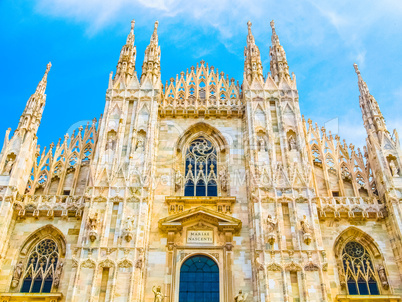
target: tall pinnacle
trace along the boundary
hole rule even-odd
[[[290,79],[288,63],[287,64],[286,54],[283,48],[280,43],[279,38],[276,32],[275,28],[275,24],[273,20],[270,23],[272,30],[272,34],[271,39],[272,45],[270,48],[270,56],[271,60],[270,65],[270,69],[272,76],[277,84],[281,79],[283,77],[287,79]]]
[[[144,60],[142,70],[141,83],[148,76],[152,78],[152,82],[159,78],[160,78],[160,56],[161,54],[160,47],[158,44],[158,37],[157,30],[159,22],[155,21],[153,33],[151,37],[150,42],[145,51]]]
[[[358,70],[358,66],[355,62],[353,65],[356,73],[358,77],[358,84],[359,90],[361,94],[361,95],[365,95],[369,94],[369,90],[366,83],[365,82],[362,77],[359,68]]]
[[[262,69],[262,65],[260,55],[259,47],[255,44],[255,40],[251,30],[252,23],[249,20],[247,23],[248,28],[247,43],[244,54],[245,55],[244,72],[244,79],[248,81],[250,85],[254,79],[258,79],[263,81]]]
[[[363,79],[359,70],[357,64],[354,64],[355,71],[358,77],[358,83],[360,94],[359,99],[359,103],[361,108],[363,121],[368,135],[374,133],[380,141],[382,136],[382,132],[388,133],[383,115],[382,114],[377,101],[375,99],[370,93],[366,83]]]
[[[126,44],[122,48],[116,70],[116,74],[114,80],[117,81],[118,79],[123,80],[123,82],[127,83],[129,79],[133,76],[135,70],[136,48],[134,45],[135,36],[134,33],[134,28],[135,22],[133,19],[131,22],[131,29],[127,37]]]
[[[51,67],[50,61],[47,65],[46,70],[41,80],[37,86],[35,93],[31,95],[21,116],[18,127],[16,131],[17,133],[23,129],[27,130],[31,130],[35,135],[40,123],[46,99],[45,91],[47,86],[47,77]]]
[[[52,65],[50,61],[47,65],[47,67],[42,79],[39,83],[36,89],[36,92],[34,93],[40,94],[44,94],[46,89],[47,83],[47,77],[49,72]]]

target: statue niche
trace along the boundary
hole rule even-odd
[[[7,156],[6,160],[2,173],[3,176],[7,176],[11,174],[15,161],[15,155],[12,153]]]

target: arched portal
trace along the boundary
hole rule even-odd
[[[208,257],[203,255],[197,255],[187,259],[181,267],[180,274],[179,302],[219,302],[219,268],[215,261]]]

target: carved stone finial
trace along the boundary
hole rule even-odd
[[[355,63],[353,64],[356,74],[360,75],[360,70],[359,72],[358,65]]]

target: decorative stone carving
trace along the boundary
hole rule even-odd
[[[88,216],[88,225],[89,231],[88,236],[89,234],[89,239],[93,242],[97,239],[98,235],[97,229],[99,221],[98,212],[94,210],[91,210]]]
[[[338,264],[338,271],[339,281],[342,288],[346,288],[346,278],[341,264],[339,262]]]
[[[5,164],[2,175],[6,176],[10,175],[15,161],[13,158],[9,158]]]
[[[269,213],[267,220],[268,232],[270,233],[276,231],[277,227],[277,219],[273,218],[272,217]]]
[[[278,264],[273,262],[273,263],[268,264],[267,269],[269,271],[282,271],[282,267]]]
[[[60,261],[57,266],[56,270],[54,274],[54,283],[53,283],[56,288],[58,287],[60,283],[60,279],[64,265],[64,262]]]
[[[261,136],[258,141],[258,151],[266,151],[266,146],[265,141]]]
[[[274,218],[269,214],[267,220],[267,228],[268,236],[267,234],[268,239],[267,240],[270,245],[272,245],[275,243],[276,237],[275,232],[277,228],[277,220]]]
[[[225,168],[222,168],[219,173],[219,182],[220,180],[221,189],[223,192],[227,192],[228,188],[228,174]]]
[[[144,150],[144,139],[141,137],[140,137],[137,142],[135,152],[143,152]]]
[[[161,292],[161,286],[153,286],[152,290],[154,294],[154,302],[163,302],[164,297],[162,293]]]
[[[108,136],[105,148],[105,150],[114,150],[116,145],[116,135],[114,131],[112,131],[108,133]]]
[[[290,151],[295,150],[297,150],[297,146],[296,141],[293,135],[289,137],[289,149]]]
[[[378,273],[379,277],[379,278],[384,289],[388,289],[389,287],[389,285],[385,270],[384,266],[383,265],[379,265],[377,268]]]
[[[309,222],[305,214],[300,222],[301,227],[303,235],[303,240],[308,246],[311,242],[311,227]]]
[[[181,190],[179,189],[182,187],[183,183],[183,177],[180,171],[181,170],[177,170],[175,173],[175,191]]]
[[[124,223],[122,234],[123,238],[128,242],[129,242],[132,240],[133,236],[133,230],[134,218],[130,216],[129,216],[125,218]]]
[[[304,270],[307,271],[317,271],[319,270],[319,266],[311,261],[310,261],[304,266]]]
[[[392,176],[396,178],[399,177],[398,170],[398,169],[395,164],[394,160],[393,160],[391,161],[390,161],[389,165],[391,170]]]
[[[242,290],[239,290],[239,293],[234,297],[234,301],[237,302],[245,302],[247,298],[248,294],[249,293],[243,294]]]
[[[135,264],[135,267],[139,269],[141,269],[143,265],[143,259],[141,255],[137,260]]]
[[[11,287],[14,288],[18,286],[20,278],[21,278],[22,273],[23,269],[23,265],[22,261],[19,261],[14,270],[12,280]]]

